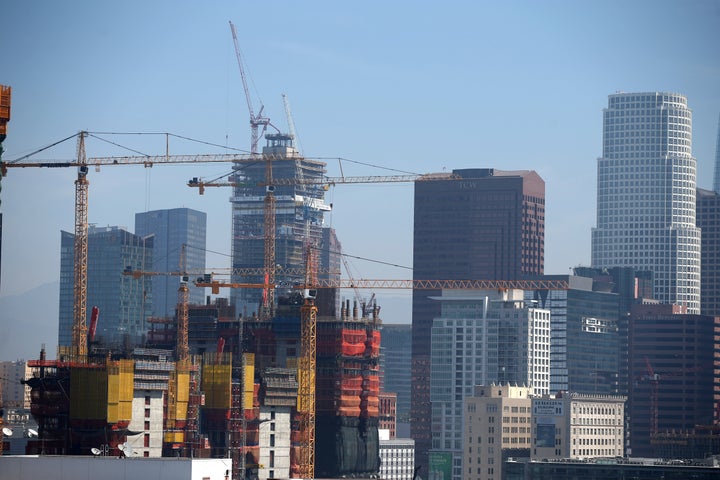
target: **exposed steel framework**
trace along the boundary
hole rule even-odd
[[[317,185],[329,187],[338,184],[360,184],[383,183],[407,183],[421,181],[452,180],[458,180],[462,178],[457,175],[450,173],[442,174],[419,174],[399,175],[377,176],[358,176],[324,177],[320,179],[312,178],[276,178],[269,182],[259,184],[256,186],[266,186]],[[239,185],[243,182],[233,181],[216,181],[206,182],[199,178],[193,178],[188,183],[188,187],[199,188],[199,194],[204,194],[205,188],[216,187],[234,187]]]
[[[301,350],[300,367],[298,371],[299,382],[298,387],[298,409],[300,416],[300,430],[303,440],[300,451],[301,456],[299,464],[301,478],[315,479],[315,465],[316,399],[317,349],[317,309],[314,296],[308,287],[317,284],[316,264],[312,246],[308,245],[306,256],[306,275],[305,279],[306,293],[301,310]]]
[[[74,361],[84,363],[87,358],[87,324],[86,320],[87,300],[87,270],[88,248],[88,187],[85,145],[86,132],[82,132],[78,135],[77,152],[78,174],[75,184],[75,225],[74,248],[74,293],[72,339],[72,354]]]
[[[404,289],[427,290],[449,289],[480,290],[509,290],[513,289],[526,290],[565,290],[569,288],[568,282],[564,280],[403,280],[381,279],[341,279],[337,280],[329,279],[317,279],[311,288],[337,288]],[[267,287],[275,288],[283,285],[275,285],[226,282],[214,280],[206,281],[199,279],[194,283],[198,287],[210,288],[213,294],[219,293],[219,288],[263,288]],[[306,288],[303,286],[295,286],[292,288]]]
[[[273,190],[272,182],[273,178],[272,173],[272,159],[268,157],[266,160],[265,177],[267,184],[264,202],[264,272],[266,284],[274,284],[275,280],[275,257],[276,221],[276,201]],[[266,286],[263,290],[262,318],[269,319],[273,317],[274,299],[274,290]]]
[[[306,298],[301,309],[301,356],[299,360],[298,379],[298,412],[300,416],[300,430],[303,441],[300,448],[299,466],[301,478],[308,479],[314,478],[315,454],[316,381],[317,359],[317,309],[312,298]]]

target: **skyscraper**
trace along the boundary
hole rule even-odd
[[[687,306],[689,313],[700,313],[700,230],[696,225],[695,209],[696,197],[696,161],[692,154],[692,115],[684,96],[671,93],[650,92],[646,93],[620,93],[609,96],[609,103],[603,114],[603,144],[602,157],[598,159],[597,194],[597,225],[592,231],[592,266],[597,267],[627,266],[642,270],[651,270],[654,275],[654,297],[662,302]]]
[[[179,271],[183,246],[185,245],[185,261],[184,270],[189,271],[205,270],[206,248],[206,213],[190,209],[188,207],[135,213],[135,234],[140,237],[154,236],[153,243],[154,248],[152,265],[146,265],[144,269],[156,272],[168,272]],[[152,306],[152,316],[173,318],[178,301],[178,293],[181,277],[158,275],[151,278],[153,295]],[[191,304],[202,304],[204,300],[204,289],[198,288],[189,282],[189,300]]]
[[[714,178],[713,191],[697,188],[696,216],[697,225],[701,230],[701,313],[705,315],[720,316],[720,123],[719,121],[714,170]]]
[[[707,427],[717,423],[717,407],[720,379],[714,366],[717,360],[720,317],[686,314],[685,308],[677,305],[637,304],[632,307],[629,336],[630,345],[629,374],[634,381],[630,383],[628,396],[629,412],[630,445],[633,456],[644,457],[659,455],[652,439],[653,434],[673,431],[688,432],[697,427]]]
[[[545,183],[535,171],[504,171],[486,168],[454,170],[447,180],[415,181],[414,210],[414,244],[413,257],[414,279],[519,279],[544,273],[544,233]],[[440,315],[440,303],[428,298],[440,295],[441,291],[415,290],[413,294],[412,329],[412,382],[411,431],[416,443],[416,465],[428,472],[428,452],[431,446],[431,429],[428,420],[431,416],[430,383],[431,332],[433,319]]]
[[[304,281],[305,255],[308,246],[319,247],[322,243],[323,214],[331,208],[324,203],[324,189],[322,185],[292,184],[293,180],[320,180],[325,172],[325,162],[303,158],[294,147],[291,136],[280,134],[266,135],[267,146],[263,148],[263,157],[256,162],[236,164],[234,176],[236,184],[231,200],[233,229],[232,252],[232,265],[236,273],[232,281],[248,283],[260,283],[264,281],[263,275],[238,275],[244,269],[263,269],[265,257],[265,207],[266,189],[272,189],[275,201],[275,249],[276,279],[285,282]],[[263,293],[261,289],[242,288],[233,290],[233,302],[239,314],[250,315],[257,312]],[[267,157],[272,158],[272,178],[278,182],[275,186],[261,186],[266,180]],[[279,183],[283,179],[292,181],[283,185]]]
[[[146,270],[148,265],[152,265],[153,251],[153,239],[140,237],[129,232],[122,227],[98,227],[90,226],[88,233],[87,293],[87,312],[94,306],[98,306],[100,311],[96,339],[107,345],[115,345],[128,342],[138,344],[147,332],[147,320],[150,315],[150,305],[152,297],[152,289],[149,282],[141,282],[123,273],[127,266],[134,270]],[[74,234],[62,231],[61,236],[61,254],[59,312],[59,332],[58,345],[71,347],[72,335],[74,297],[73,293],[74,279]]]

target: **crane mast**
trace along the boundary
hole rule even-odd
[[[87,270],[88,248],[88,189],[89,183],[87,179],[88,168],[85,147],[85,140],[86,132],[81,132],[78,136],[77,153],[78,175],[75,184],[75,225],[74,248],[74,299],[72,337],[72,351],[73,361],[84,363],[87,358],[87,324],[86,320],[87,298]]]
[[[180,284],[178,292],[177,334],[176,343],[176,352],[178,364],[185,365],[189,358],[189,342],[188,338],[189,310],[189,298],[188,277],[186,271],[186,246],[184,243],[181,250],[180,265]]]

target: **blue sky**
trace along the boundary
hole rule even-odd
[[[618,91],[670,91],[686,94],[694,115],[694,154],[698,161],[698,186],[711,188],[720,99],[720,1],[578,1],[320,2],[175,1],[73,2],[11,0],[3,2],[0,35],[0,83],[13,86],[13,110],[3,160],[11,160],[84,129],[97,132],[168,132],[228,147],[249,150],[248,115],[228,23],[233,20],[246,61],[256,110],[261,100],[274,123],[284,129],[286,125],[281,93],[288,94],[303,154],[310,157],[344,158],[392,170],[343,163],[344,175],[381,175],[401,171],[423,173],[471,167],[536,170],[546,181],[546,273],[567,273],[571,266],[590,263],[590,230],[595,222],[596,159],[601,155],[601,121],[608,94]],[[16,295],[59,278],[60,230],[73,231],[73,170],[13,169],[2,181],[3,242],[1,296]],[[213,178],[230,170],[217,164],[191,166],[119,167],[90,172],[90,223],[127,226],[132,230],[136,211],[185,206],[208,212],[209,250],[230,254],[230,190],[216,189],[201,197],[184,185],[191,176]],[[412,184],[342,185],[327,192],[335,210],[328,220],[336,228],[346,253],[410,267],[412,262]],[[163,136],[104,136],[147,154],[162,154],[166,146]],[[410,278],[411,271],[351,259],[357,277]],[[380,303],[400,301],[400,308],[383,311],[388,322],[409,322],[409,292],[376,292]],[[207,145],[171,140],[170,153],[213,153],[225,150]],[[35,159],[72,159],[76,152],[72,140],[40,154]],[[92,139],[87,144],[88,157],[127,153],[109,144]],[[228,266],[227,255],[208,255],[209,267]],[[340,175],[337,160],[328,160],[328,175]]]

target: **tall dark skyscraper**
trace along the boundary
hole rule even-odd
[[[206,249],[206,213],[186,208],[177,208],[139,213],[135,214],[135,232],[139,237],[154,236],[153,242],[154,248],[152,265],[148,265],[145,269],[157,272],[168,272],[179,271],[182,249],[185,244],[185,271],[200,271],[205,269]],[[178,301],[179,277],[159,275],[151,277],[153,295],[152,304],[152,315],[159,317],[173,317]],[[191,304],[204,304],[204,289],[198,288],[189,281],[189,300]]]
[[[700,313],[700,231],[696,225],[696,161],[692,154],[692,113],[684,96],[665,92],[621,93],[609,96],[608,106],[603,113],[603,142],[602,157],[598,159],[597,192],[597,225],[592,231],[592,266],[601,268],[632,267],[638,270],[652,270],[654,277],[654,297],[662,302],[687,306],[689,313]]]
[[[720,318],[712,316],[685,314],[685,307],[674,305],[637,304],[632,307],[629,335],[630,348],[629,373],[631,380],[628,398],[630,441],[633,456],[650,457],[657,455],[651,438],[653,433],[675,432],[690,432],[698,426],[708,427],[717,421],[716,408],[720,383],[714,366],[717,360],[718,338],[720,331]]]
[[[453,170],[454,179],[416,182],[414,200],[414,279],[520,279],[544,274],[545,183],[535,171],[504,171],[486,168]],[[440,295],[440,291],[413,291],[412,344],[412,375],[411,432],[416,444],[416,464],[428,471],[428,452],[431,447],[431,405],[430,401],[431,333],[433,319],[440,316],[440,303],[429,298]]]

